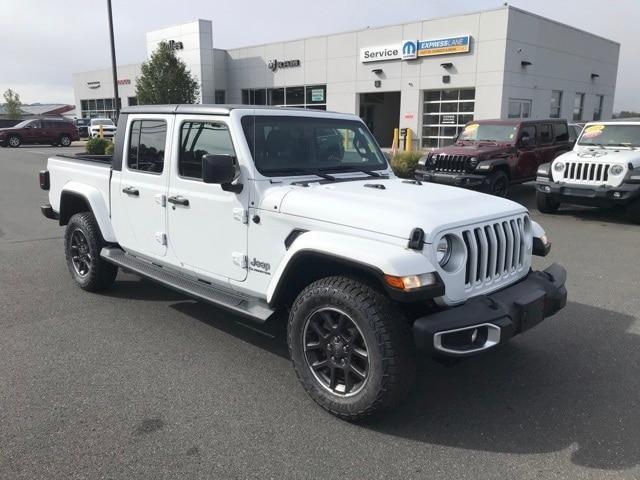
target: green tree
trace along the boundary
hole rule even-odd
[[[3,96],[5,101],[4,106],[5,111],[6,110],[7,114],[10,119],[20,119],[22,112],[20,108],[22,104],[20,100],[20,95],[10,89],[9,89],[4,92]]]
[[[199,85],[186,67],[185,63],[177,57],[174,50],[165,42],[161,42],[148,60],[141,65],[141,75],[136,81],[136,93],[138,104],[190,104],[197,102],[199,94]]]

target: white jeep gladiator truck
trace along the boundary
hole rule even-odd
[[[600,207],[626,207],[631,217],[635,222],[640,223],[640,122],[620,121],[596,122],[589,123],[585,126],[572,151],[559,156],[552,162],[541,165],[538,169],[536,192],[538,209],[544,213],[555,213],[563,203]]]
[[[550,245],[543,230],[518,203],[459,188],[396,178],[366,125],[354,115],[295,109],[194,105],[126,107],[120,114],[113,157],[53,156],[40,174],[40,187],[49,192],[49,203],[42,206],[43,214],[65,226],[65,254],[71,276],[83,290],[98,291],[112,285],[119,267],[261,323],[288,315],[288,344],[294,368],[304,388],[317,403],[342,419],[357,420],[401,401],[414,380],[416,354],[463,358],[494,348],[559,311],[566,303],[565,270],[555,263],[544,271],[531,271],[532,254],[547,254]]]

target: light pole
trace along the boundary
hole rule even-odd
[[[108,16],[110,39],[111,52],[112,66],[112,75],[113,75],[115,111],[116,121],[119,116],[119,98],[118,87],[117,74],[116,59],[115,50],[114,35],[112,13],[111,0],[107,0],[108,12]]]

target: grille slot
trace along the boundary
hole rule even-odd
[[[515,218],[487,224],[463,230],[461,235],[467,250],[465,284],[467,289],[480,287],[499,278],[517,271],[525,265],[527,246],[527,235],[525,231],[525,222],[526,216],[520,216]]]
[[[607,183],[610,164],[605,164],[594,162],[570,162],[566,164],[563,174],[563,179],[576,183],[600,185],[599,184]]]
[[[463,155],[457,155],[437,154],[433,156],[434,162],[434,171],[446,172],[461,173],[466,172],[467,160],[471,157]]]

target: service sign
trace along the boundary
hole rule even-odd
[[[470,51],[470,36],[463,36],[441,39],[418,41],[417,57],[449,54],[466,53]]]
[[[470,35],[440,39],[426,40],[403,40],[401,43],[383,46],[362,48],[360,51],[360,60],[362,63],[391,60],[412,60],[421,57],[449,54],[466,53],[470,51]]]
[[[392,45],[380,46],[376,47],[364,48],[360,49],[360,60],[362,63],[391,60],[396,60],[401,58],[402,44],[394,44]]]

